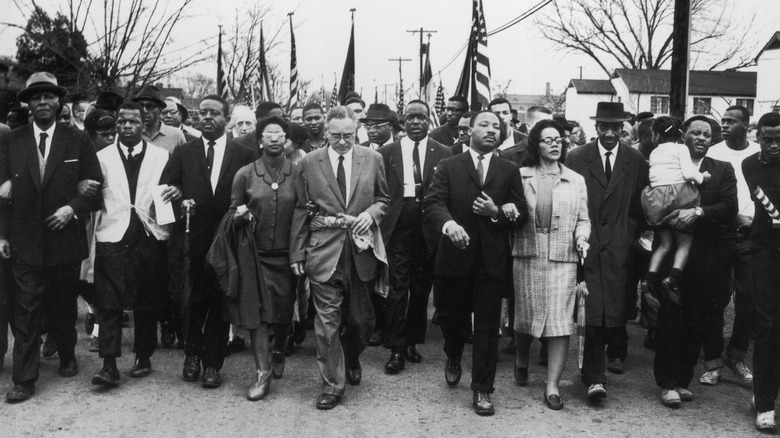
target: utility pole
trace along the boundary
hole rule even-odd
[[[387,60],[392,61],[396,61],[398,62],[399,70],[399,96],[403,94],[402,68],[402,64],[403,62],[412,61],[411,59],[405,59],[400,57],[398,58],[391,58]]]
[[[423,49],[424,45],[423,38],[423,34],[427,32],[428,33],[429,41],[430,43],[430,37],[432,33],[436,33],[436,30],[426,30],[422,27],[418,30],[407,30],[407,33],[419,33],[420,35],[419,65],[420,72],[419,79],[420,84],[419,87],[419,92],[421,96],[422,94],[424,75],[424,63],[423,59],[424,51]],[[429,46],[425,49],[429,51]]]
[[[690,28],[691,0],[675,0],[674,15],[673,44],[670,87],[670,105],[669,110],[671,116],[684,120],[686,113],[686,105],[688,96]]]
[[[579,79],[581,80],[583,77],[583,73],[582,75],[583,69],[583,67],[581,66],[577,67],[579,68]]]

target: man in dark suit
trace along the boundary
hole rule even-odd
[[[317,409],[326,410],[334,408],[341,400],[347,383],[359,385],[363,376],[359,358],[366,345],[374,325],[375,318],[369,295],[380,272],[379,256],[385,257],[379,228],[387,210],[388,198],[383,161],[379,154],[364,147],[355,147],[356,117],[350,108],[338,106],[329,110],[326,121],[329,146],[309,153],[299,162],[296,175],[298,200],[292,224],[290,260],[294,273],[299,276],[306,274],[310,280],[313,300],[316,309],[315,330],[317,345],[317,360],[323,384],[322,391],[316,405]],[[316,205],[318,221],[322,220],[326,224],[316,230],[310,227],[306,205]],[[369,243],[369,247],[358,248],[359,241]]]
[[[60,359],[59,374],[64,377],[76,376],[78,369],[74,350],[77,338],[75,324],[77,316],[76,287],[79,277],[81,260],[88,256],[86,240],[81,219],[99,207],[101,197],[80,195],[78,189],[79,180],[103,181],[94,148],[87,134],[55,123],[59,100],[67,92],[49,72],[31,74],[24,89],[18,93],[18,100],[29,103],[34,123],[3,136],[0,142],[0,181],[11,180],[11,204],[0,209],[0,255],[7,259],[13,256],[13,273],[16,284],[13,380],[15,386],[5,395],[8,402],[24,401],[33,395],[40,362],[39,343],[44,302],[48,301],[53,311],[47,315],[51,327],[57,334],[58,351]]]
[[[376,150],[395,141],[393,130],[394,125],[398,124],[398,117],[387,105],[379,103],[370,104],[364,116],[360,121],[365,129],[367,134],[368,139],[360,145]]]
[[[471,151],[440,161],[424,203],[424,221],[429,233],[441,236],[434,265],[435,301],[445,342],[444,349],[447,356],[445,379],[452,387],[459,382],[462,371],[460,364],[469,314],[474,311],[474,329],[472,375],[473,404],[478,415],[493,415],[494,409],[489,395],[494,389],[493,385],[498,357],[498,344],[502,291],[506,283],[508,250],[507,230],[523,226],[527,216],[527,209],[520,174],[516,165],[495,155],[494,151],[499,141],[501,120],[490,111],[481,111],[471,119]],[[516,212],[511,219],[504,215],[500,206],[512,204]]]
[[[456,95],[448,99],[447,104],[445,109],[446,123],[431,131],[429,137],[438,142],[446,146],[453,146],[458,138],[458,130],[457,132],[458,123],[464,113],[468,111],[469,107],[469,103],[464,97]]]
[[[425,236],[422,227],[422,200],[427,192],[439,161],[452,156],[451,149],[427,137],[429,106],[421,100],[412,100],[407,105],[405,115],[405,127],[407,136],[398,141],[382,147],[377,151],[383,156],[390,199],[390,204],[381,228],[388,256],[390,288],[386,299],[387,321],[384,330],[384,346],[391,350],[390,358],[385,366],[385,373],[395,374],[404,369],[406,360],[417,364],[422,358],[415,346],[425,341],[428,299],[433,282],[432,272],[435,250],[439,235]]]
[[[195,208],[190,223],[190,263],[191,290],[180,290],[185,334],[185,360],[183,370],[184,381],[192,382],[197,380],[203,364],[202,385],[207,388],[217,388],[221,383],[220,372],[224,359],[224,348],[228,341],[229,324],[223,321],[222,298],[212,271],[206,268],[205,257],[210,247],[218,224],[229,208],[233,178],[238,170],[254,160],[253,151],[238,144],[227,138],[225,128],[228,120],[229,106],[225,100],[214,94],[203,98],[199,105],[201,138],[177,147],[169,160],[160,182],[169,186],[163,193],[163,201],[178,201],[183,199],[182,208]],[[171,237],[169,264],[171,281],[181,284],[180,273],[182,261],[185,220],[178,220]]]
[[[468,110],[461,118],[457,125],[458,138],[455,143],[451,148],[452,155],[456,155],[470,151],[470,138],[469,134],[470,126],[470,121],[474,114]]]
[[[701,200],[699,207],[685,210],[675,210],[669,217],[671,225],[682,231],[693,232],[693,243],[688,262],[683,273],[681,285],[682,292],[679,304],[674,303],[665,295],[658,296],[661,303],[656,331],[656,354],[654,364],[655,381],[661,389],[661,400],[663,404],[672,407],[679,406],[681,400],[690,401],[693,396],[688,388],[704,340],[722,328],[722,310],[731,299],[730,280],[730,264],[736,257],[736,235],[731,228],[738,210],[737,183],[733,166],[729,163],[705,157],[711,144],[711,128],[706,116],[695,116],[684,122],[684,141],[689,150],[692,162],[699,167],[700,172],[709,172],[712,178],[698,187]]]
[[[637,222],[645,223],[640,204],[641,191],[648,183],[648,163],[636,149],[618,143],[623,123],[627,119],[621,102],[598,102],[596,117],[590,117],[596,121],[597,140],[571,151],[566,158],[566,166],[584,176],[588,192],[588,202],[592,231],[590,239],[591,249],[585,261],[584,270],[589,293],[586,303],[586,322],[585,347],[582,371],[582,380],[588,387],[588,398],[592,401],[599,401],[606,397],[605,346],[610,345],[606,352],[612,365],[621,365],[627,351],[626,316],[626,294],[627,268],[631,266],[630,249],[631,243],[637,236]]]
[[[517,144],[528,136],[512,128],[512,117],[513,119],[511,103],[505,98],[500,97],[492,100],[488,105],[488,109],[493,112],[502,119],[504,128],[502,138],[504,138],[503,142],[498,146],[498,150],[501,151],[505,150]]]

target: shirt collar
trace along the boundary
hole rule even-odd
[[[415,141],[411,139],[407,136],[406,136],[401,139],[401,144],[403,145],[401,146],[406,145],[409,147],[413,147],[416,141]],[[423,139],[419,140],[419,144],[423,145],[427,143],[428,139],[427,134]]]
[[[48,137],[47,138],[47,139],[51,139],[53,135],[55,128],[57,124],[56,122],[50,127],[46,130],[42,130],[34,121],[33,123],[33,127],[36,140],[40,139],[40,134],[42,133],[46,133]]]
[[[213,140],[215,143],[214,147],[217,148],[224,148],[226,145],[227,138],[226,134],[224,134],[215,140]],[[204,137],[202,139],[205,147],[208,148],[208,144],[209,140]]]
[[[349,151],[344,154],[340,154],[333,149],[332,147],[328,146],[328,154],[330,158],[334,163],[338,162],[338,156],[343,155],[345,160],[349,160],[353,157],[352,156],[355,146],[351,147]]]
[[[612,154],[613,159],[617,156],[618,150],[620,146],[620,144],[617,145],[610,151],[603,147],[600,141],[601,140],[597,140],[597,143],[599,151],[600,156],[603,157],[605,156],[606,152],[611,152]]]
[[[470,154],[472,159],[475,163],[478,161],[478,157],[480,154],[470,147],[468,151]],[[486,166],[489,163],[491,158],[494,154],[495,153],[492,152],[483,154],[483,161]]]
[[[134,152],[139,152],[142,148],[143,144],[143,140],[133,146]],[[122,150],[126,152],[128,149],[128,147],[117,140],[116,143],[118,143]]]

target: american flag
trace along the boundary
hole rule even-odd
[[[223,60],[223,54],[221,44],[221,39],[222,33],[220,28],[218,40],[217,68],[217,94],[226,100],[228,96],[227,83],[225,75],[222,64]]]
[[[431,125],[434,127],[440,127],[439,116],[443,114],[445,110],[445,103],[444,90],[440,79],[434,103],[431,107],[432,114],[431,117]]]
[[[487,34],[485,20],[483,12],[482,0],[474,0],[473,5],[474,5],[472,29],[472,34],[471,39],[476,42],[474,52],[472,55],[474,78],[474,83],[472,97],[472,104],[476,101],[485,106],[491,101],[490,78],[490,67],[487,46]]]
[[[288,108],[288,110],[299,105],[299,98],[298,89],[299,85],[298,80],[296,47],[292,21],[292,12],[290,16],[291,51],[290,72],[290,98]]]
[[[260,101],[273,101],[272,92],[269,79],[268,68],[266,61],[266,50],[263,32],[262,23],[261,21],[260,32],[260,50],[258,78],[259,97]]]
[[[300,100],[301,106],[305,106],[306,102],[307,104],[308,95],[307,90],[308,92],[307,86],[302,86],[301,89],[300,96]]]
[[[334,107],[339,106],[339,97],[337,85],[334,81],[334,86],[331,95],[330,104],[330,108]]]

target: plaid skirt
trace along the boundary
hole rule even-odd
[[[675,210],[699,207],[700,199],[698,191],[692,183],[677,183],[679,184],[663,185],[654,187],[646,186],[642,193],[641,199],[641,203],[644,214],[647,221],[650,226],[659,226],[664,218],[670,213]]]

